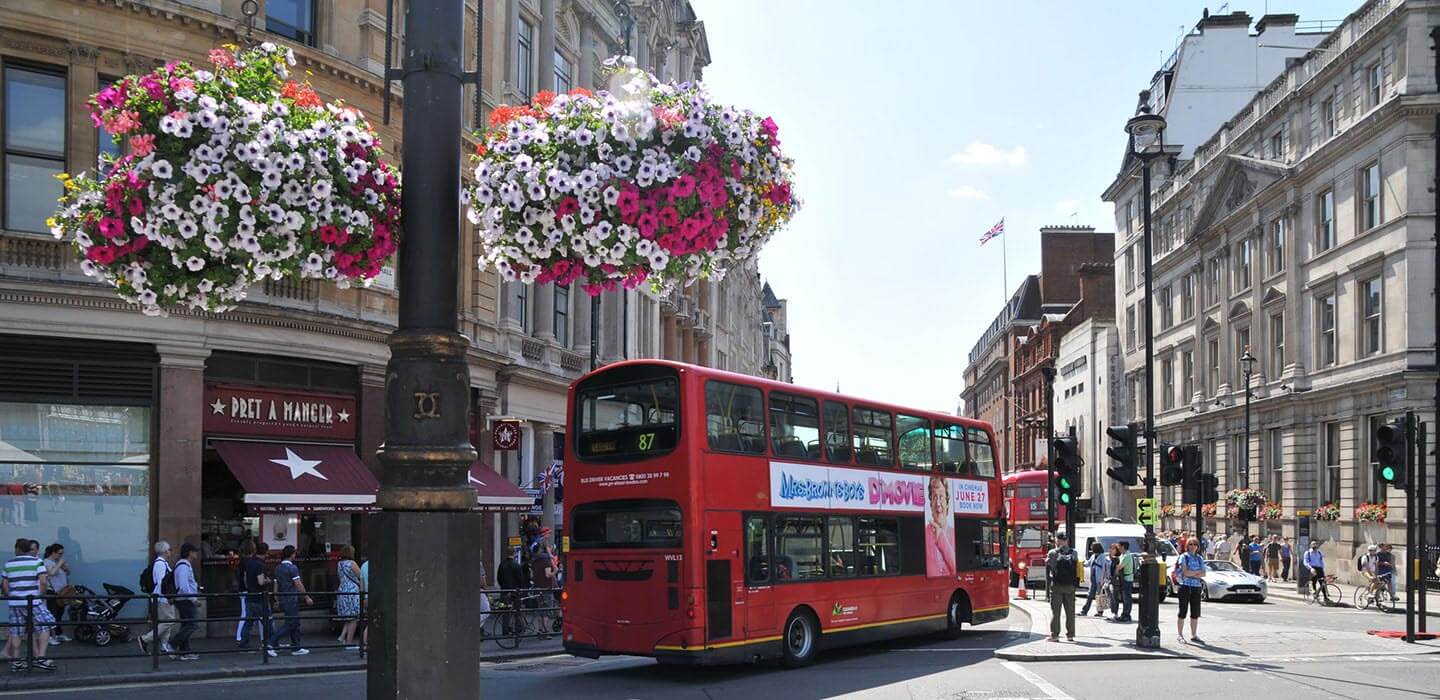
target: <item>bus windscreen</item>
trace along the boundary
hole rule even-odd
[[[619,548],[678,547],[681,542],[681,510],[676,502],[664,500],[620,500],[591,503],[578,506],[574,509],[571,540],[573,548]]]
[[[577,395],[579,417],[578,454],[583,460],[612,461],[649,457],[671,451],[678,442],[678,385],[675,379],[665,378],[583,389]]]

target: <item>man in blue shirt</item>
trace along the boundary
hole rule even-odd
[[[188,542],[181,545],[179,558],[174,568],[174,577],[176,593],[172,600],[177,613],[182,622],[179,631],[173,635],[171,643],[181,661],[197,661],[200,657],[191,651],[189,640],[199,626],[194,620],[197,616],[197,597],[200,589],[195,574],[194,566],[198,560],[199,548]]]
[[[1259,535],[1252,536],[1247,546],[1248,554],[1248,570],[1252,575],[1261,576],[1262,557],[1263,557]]]
[[[1305,552],[1302,563],[1308,573],[1310,584],[1313,592],[1317,587],[1323,594],[1327,603],[1331,602],[1328,595],[1328,590],[1324,584],[1324,559],[1320,549],[1320,543],[1316,540],[1311,540],[1309,549]]]
[[[1199,554],[1200,549],[1198,540],[1192,536],[1186,544],[1186,551],[1176,562],[1175,569],[1179,584],[1176,588],[1178,600],[1177,637],[1184,642],[1184,620],[1188,609],[1190,613],[1191,642],[1203,644],[1197,633],[1198,623],[1201,613],[1201,604],[1206,568],[1203,556]]]
[[[299,631],[301,626],[300,609],[300,599],[303,595],[305,605],[313,605],[313,600],[307,593],[298,568],[292,561],[295,550],[294,545],[286,545],[282,551],[282,561],[276,566],[275,573],[276,594],[286,619],[284,625],[275,633],[276,641],[288,635],[292,649],[291,655],[300,656],[309,654],[308,649],[301,647]]]

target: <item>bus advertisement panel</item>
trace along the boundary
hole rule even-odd
[[[576,458],[567,475],[568,577],[563,608],[565,648],[576,655],[632,654],[685,663],[718,663],[772,658],[803,666],[825,647],[932,631],[959,632],[961,626],[1004,618],[1008,613],[1006,534],[992,432],[987,424],[947,415],[906,409],[680,363],[647,360],[618,363],[591,373],[571,387],[568,431]]]

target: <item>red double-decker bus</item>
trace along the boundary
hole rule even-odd
[[[1025,470],[1004,475],[1003,480],[1007,519],[1012,529],[1008,534],[1010,568],[1010,585],[1018,585],[1022,576],[1030,587],[1043,586],[1045,581],[1044,564],[1046,552],[1045,546],[1049,539],[1049,526],[1047,513],[1049,474],[1047,470]],[[1056,523],[1064,523],[1066,507],[1056,504]]]
[[[720,663],[781,657],[788,665],[805,665],[824,648],[902,635],[949,630],[1002,618],[1008,614],[1005,533],[992,430],[984,423],[679,363],[643,360],[619,363],[588,374],[571,387],[568,436],[575,457],[567,463],[567,580],[563,606],[565,649],[576,655],[628,654],[654,657],[666,662]]]

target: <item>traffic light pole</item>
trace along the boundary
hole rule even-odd
[[[1053,382],[1055,375],[1055,367],[1042,367],[1041,371],[1046,383],[1046,399],[1047,403],[1045,423],[1045,439],[1047,450],[1046,468],[1048,533],[1053,542],[1056,531],[1056,500],[1058,496],[1055,486],[1055,453],[1053,445],[1054,432],[1053,427],[1054,400],[1053,393]]]
[[[1427,424],[1421,421],[1417,426],[1416,469],[1414,476],[1415,485],[1411,488],[1418,494],[1415,498],[1416,502],[1415,550],[1419,562],[1420,570],[1417,577],[1418,601],[1418,630],[1421,634],[1426,632],[1428,585],[1427,576],[1428,558],[1427,511],[1428,487],[1426,471],[1427,467]]]
[[[1067,506],[1065,523],[1067,538],[1073,548],[1077,546],[1075,533],[1076,519],[1076,506],[1078,502],[1078,495],[1083,489],[1076,487],[1077,501]],[[1072,424],[1067,431],[1067,435],[1072,441],[1071,445],[1079,445],[1073,441],[1077,438],[1075,428]],[[1078,476],[1083,469],[1083,459],[1082,463],[1074,470],[1077,475],[1078,483],[1083,485],[1084,479]]]
[[[1415,643],[1415,613],[1416,601],[1415,596],[1419,571],[1415,532],[1416,528],[1415,506],[1421,499],[1417,498],[1417,489],[1407,483],[1406,494],[1407,499],[1406,520],[1406,554],[1404,563],[1406,580],[1406,629],[1405,642]],[[1405,416],[1405,431],[1407,444],[1404,452],[1405,472],[1407,476],[1414,473],[1412,469],[1414,462],[1412,458],[1416,451],[1423,451],[1423,447],[1416,442],[1416,422],[1414,412],[1407,412]]]
[[[1153,267],[1151,209],[1151,180],[1150,157],[1142,160],[1143,239],[1145,363],[1144,376],[1145,393],[1144,398],[1146,419],[1144,429],[1146,439],[1145,454],[1145,479],[1146,497],[1153,499],[1155,495],[1153,447],[1155,443],[1153,397],[1154,336],[1153,331]],[[1154,558],[1156,551],[1154,526],[1148,522],[1145,526],[1145,568],[1147,575],[1143,576],[1140,600],[1140,620],[1137,630],[1137,646],[1159,648],[1160,636],[1157,585]]]

